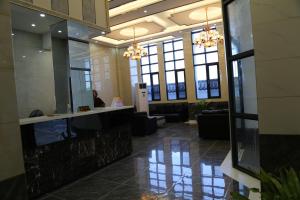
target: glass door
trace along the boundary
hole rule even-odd
[[[256,80],[255,64],[252,31],[252,25],[250,9],[250,0],[223,0],[222,3],[223,7],[225,39],[226,45],[227,67],[229,81],[231,125],[232,155],[234,167],[253,175],[259,172],[260,168],[259,161],[258,138],[258,118],[257,103]]]

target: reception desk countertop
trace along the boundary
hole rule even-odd
[[[45,116],[29,118],[24,118],[19,120],[20,125],[32,124],[37,123],[55,120],[62,119],[77,117],[95,114],[107,112],[116,111],[133,108],[133,106],[125,106],[121,107],[110,107],[96,108],[93,110],[89,111],[72,113],[60,114],[56,114],[49,116]]]

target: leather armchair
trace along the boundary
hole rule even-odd
[[[134,114],[132,127],[133,131],[133,135],[136,136],[141,136],[150,135],[156,132],[157,128],[157,119],[154,117],[148,117],[147,113],[145,112],[137,112],[135,113]]]

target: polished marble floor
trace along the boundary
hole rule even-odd
[[[41,198],[44,200],[199,200],[230,199],[230,192],[238,190],[245,191],[245,188],[228,177],[221,172],[220,166],[225,157],[230,149],[229,141],[222,141],[202,140],[198,138],[196,126],[190,126],[183,124],[167,124],[165,128],[159,129],[157,133],[150,136],[138,138],[134,138],[133,143],[134,150],[132,155],[102,169],[95,173],[76,182],[62,188]]]

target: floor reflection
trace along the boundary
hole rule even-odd
[[[149,179],[148,183],[150,192],[158,197],[169,199],[180,199],[191,200],[200,198],[205,200],[216,199],[223,199],[226,195],[226,190],[230,187],[231,181],[225,181],[225,175],[222,173],[220,168],[221,160],[217,161],[206,158],[199,158],[199,155],[192,155],[190,143],[183,139],[171,139],[166,141],[162,144],[160,144],[150,150],[149,153],[148,163],[149,167]],[[200,159],[191,160],[192,157]],[[200,151],[192,151],[196,153]]]
[[[158,133],[150,136],[133,139],[134,151],[132,155],[107,167],[88,177],[49,195],[47,200],[55,200],[59,199],[70,200],[153,200],[205,200],[230,199],[230,191],[239,191],[243,192],[247,191],[243,186],[235,183],[221,172],[220,165],[230,149],[229,141],[220,141],[202,140],[198,138],[197,129],[198,128],[181,124],[168,124],[165,128],[159,129]]]

